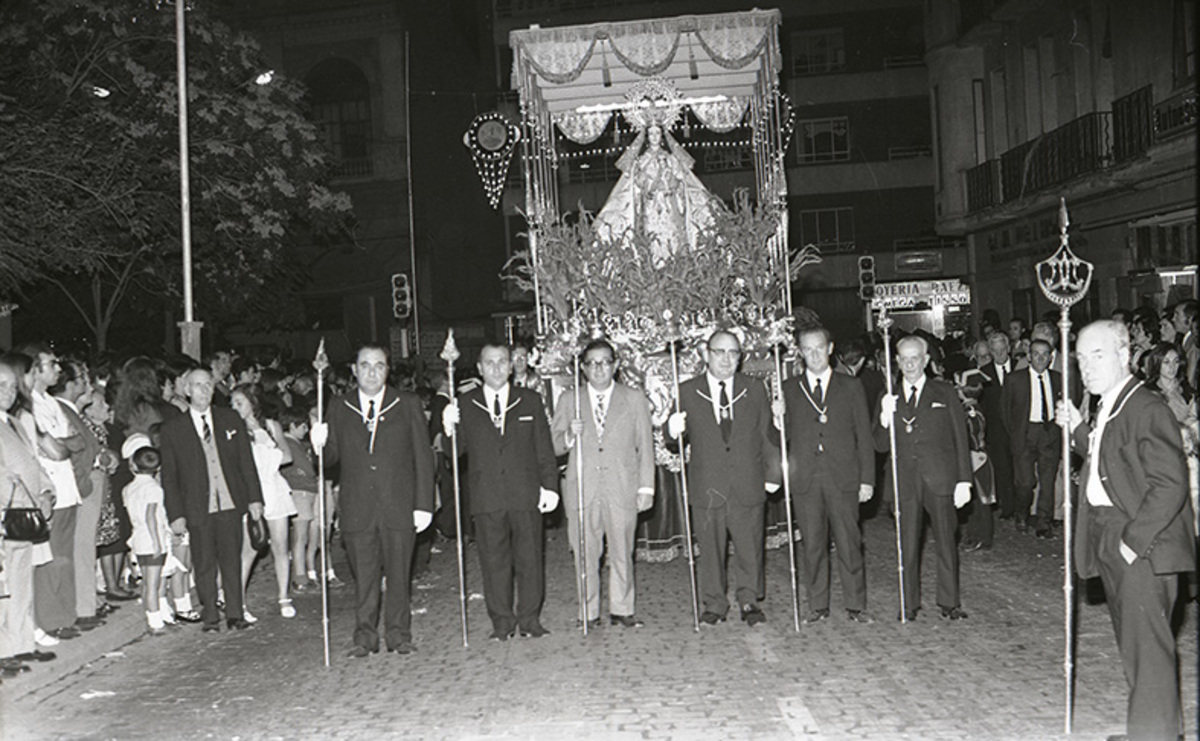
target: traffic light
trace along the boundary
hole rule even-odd
[[[396,319],[405,319],[410,316],[412,309],[412,294],[409,282],[409,276],[405,273],[397,273],[392,275],[393,314]]]
[[[874,299],[876,278],[875,273],[875,264],[873,256],[867,255],[862,255],[858,259],[860,298],[864,300],[869,300]]]

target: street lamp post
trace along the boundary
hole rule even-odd
[[[181,352],[199,361],[201,354],[201,330],[204,324],[194,320],[191,241],[189,167],[187,112],[185,30],[185,0],[175,0],[177,62],[180,177],[181,209],[181,237],[183,277],[184,320],[178,323],[181,333]]]

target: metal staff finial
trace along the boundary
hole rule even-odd
[[[1085,296],[1090,286],[1094,266],[1075,255],[1070,249],[1068,232],[1069,220],[1065,199],[1061,197],[1058,217],[1061,242],[1054,254],[1036,265],[1036,273],[1040,289],[1046,298],[1060,307],[1060,333],[1062,389],[1069,389],[1069,374],[1070,308]],[[1072,519],[1070,467],[1070,435],[1064,430],[1062,434],[1062,446],[1061,469],[1064,494],[1063,510],[1064,532],[1064,629],[1065,639],[1063,664],[1065,704],[1064,729],[1067,734],[1072,733],[1073,707],[1073,616],[1074,610],[1072,564]]]
[[[447,330],[447,337],[439,357],[452,366],[461,356],[455,342],[452,328]],[[450,389],[451,393],[453,393],[453,389]]]

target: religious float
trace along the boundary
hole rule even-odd
[[[522,149],[528,246],[511,259],[505,275],[534,296],[539,373],[554,382],[551,397],[574,382],[574,359],[590,338],[605,336],[620,355],[622,382],[644,389],[653,404],[660,486],[653,515],[639,527],[638,558],[664,561],[679,554],[683,541],[677,492],[680,460],[662,444],[662,426],[673,405],[675,363],[680,381],[704,370],[700,348],[715,328],[730,328],[741,336],[744,371],[766,378],[774,374],[776,347],[791,348],[795,326],[816,322],[814,314],[792,307],[789,285],[802,266],[820,259],[814,249],[788,250],[784,155],[791,126],[791,107],[778,85],[780,13],[777,9],[512,31],[509,39],[514,52],[513,83],[520,95],[520,133],[512,138]],[[628,142],[616,164],[621,176],[599,212],[560,210],[559,173],[562,147],[620,140],[624,133]],[[714,195],[696,174],[690,148],[748,146],[753,155],[754,192],[739,191],[727,202]],[[787,539],[778,503],[768,517],[768,544],[776,546]]]

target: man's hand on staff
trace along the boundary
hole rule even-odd
[[[889,428],[897,407],[898,396],[894,394],[886,394],[881,397],[880,422],[881,426],[885,429]]]
[[[572,446],[581,439],[584,425],[582,419],[577,418],[571,421],[568,432],[569,432],[567,443],[568,447]]]
[[[449,437],[454,436],[455,428],[460,420],[460,412],[456,401],[453,401],[445,407],[442,414],[442,423],[445,434]]]
[[[312,425],[309,437],[314,450],[319,452],[324,446],[328,439],[328,424],[323,422],[317,422]]]
[[[686,429],[686,423],[687,413],[680,411],[671,414],[667,422],[667,427],[668,433],[672,438],[679,439]]]
[[[1069,400],[1064,398],[1059,401],[1056,405],[1055,414],[1055,421],[1069,434],[1075,430],[1083,421],[1082,414],[1079,409],[1072,404]]]

